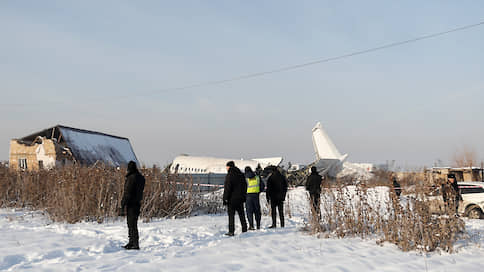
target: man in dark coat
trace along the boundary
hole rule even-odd
[[[321,217],[320,208],[320,198],[321,190],[322,176],[317,172],[317,168],[313,165],[311,168],[311,173],[308,177],[306,183],[306,190],[310,193],[311,210],[314,217],[316,219],[319,221]]]
[[[276,228],[276,208],[279,213],[281,227],[284,227],[284,212],[283,208],[285,199],[287,193],[288,185],[287,179],[283,176],[275,166],[270,166],[269,169],[271,172],[267,180],[266,196],[267,200],[271,205],[272,225],[268,228]]]
[[[401,194],[402,188],[401,190],[401,186],[398,182],[396,176],[394,176],[392,177],[393,187],[394,191],[397,197],[399,198]]]
[[[246,200],[247,189],[247,185],[244,174],[235,165],[233,161],[229,161],[226,166],[228,172],[225,178],[224,187],[223,200],[223,204],[227,206],[228,211],[229,223],[229,231],[225,234],[229,236],[234,236],[235,227],[234,223],[235,219],[235,213],[237,210],[242,228],[242,232],[247,232],[247,225],[245,217],[244,208],[244,203]]]
[[[260,164],[258,164],[255,170],[255,174],[260,177],[262,176],[263,169],[262,168]]]
[[[463,199],[462,198],[459,190],[455,175],[451,173],[452,174],[448,174],[447,179],[448,177],[447,183],[442,184],[442,194],[444,202],[449,209],[451,210],[455,210],[456,215],[458,213],[459,201]]]
[[[249,230],[254,230],[254,215],[255,217],[257,229],[260,229],[261,217],[261,211],[260,204],[259,195],[264,189],[265,185],[260,176],[256,175],[257,174],[252,171],[251,167],[247,166],[244,170],[245,177],[247,182],[247,197],[246,204],[247,214],[249,225]]]
[[[139,249],[139,235],[137,225],[138,218],[140,213],[141,201],[143,197],[143,193],[145,184],[145,179],[142,174],[138,170],[135,161],[129,161],[127,169],[127,174],[125,179],[124,192],[123,197],[121,203],[120,215],[123,216],[127,215],[127,222],[128,228],[129,242],[123,247],[126,249]]]

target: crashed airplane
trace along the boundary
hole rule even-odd
[[[211,157],[205,157],[185,155],[180,155],[175,158],[169,167],[169,172],[173,174],[186,174],[192,177],[194,183],[204,188],[211,187],[222,187],[227,173],[226,164],[229,161],[233,161],[237,167],[243,171],[245,167],[250,166],[254,171],[260,165],[261,169],[271,165],[274,166],[278,166],[282,163],[283,159],[282,157],[278,157],[254,159],[246,159],[248,160],[240,159],[219,158]]]
[[[278,157],[258,159],[239,160],[209,157],[201,157],[185,155],[180,155],[174,159],[169,168],[169,172],[173,174],[191,174],[194,180],[204,184],[213,184],[222,185],[227,172],[225,166],[228,161],[233,161],[237,167],[243,170],[246,166],[250,166],[254,171],[259,164],[263,169],[271,165],[279,167],[283,160],[283,157]],[[370,175],[374,165],[367,163],[352,163],[346,162],[348,154],[342,155],[323,128],[319,121],[312,129],[312,139],[316,160],[308,166],[316,166],[320,175],[332,178],[343,175],[356,175],[363,178]],[[288,172],[288,179],[291,184],[303,184],[307,175],[307,167],[303,167],[298,170]]]
[[[173,160],[170,167],[170,173],[189,174],[227,174],[226,165],[227,161],[233,161],[237,167],[243,171],[244,168],[248,166],[255,170],[259,164],[263,168],[271,165],[275,166],[279,166],[284,158],[280,157],[266,158],[241,160],[223,158],[203,157],[184,155],[180,155]]]

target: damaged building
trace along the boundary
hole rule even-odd
[[[18,139],[11,139],[10,144],[9,166],[12,170],[28,170],[51,169],[55,167],[73,164],[77,164],[89,166],[100,162],[112,166],[122,166],[127,164],[130,160],[138,162],[135,154],[128,138],[126,138],[93,131],[74,128],[61,125],[58,125]]]
[[[434,167],[425,170],[425,174],[429,177],[429,179],[435,178],[439,178],[442,180],[446,180],[448,174],[454,174],[458,182],[465,181],[484,181],[484,167]]]

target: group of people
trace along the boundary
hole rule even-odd
[[[276,228],[277,214],[279,214],[280,226],[284,228],[284,203],[288,188],[288,183],[286,179],[275,166],[270,166],[265,169],[269,172],[263,180],[260,167],[255,173],[249,166],[244,169],[244,173],[236,167],[233,161],[229,161],[226,165],[227,171],[224,184],[223,203],[227,208],[229,222],[227,236],[234,236],[235,228],[235,215],[237,211],[241,224],[242,232],[261,228],[261,209],[259,196],[261,192],[266,192],[267,202],[271,205],[272,225],[268,228]],[[131,161],[128,164],[123,196],[119,214],[127,217],[129,241],[123,248],[128,249],[139,249],[139,237],[137,225],[137,221],[140,214],[141,204],[145,182],[145,178],[138,170],[135,162]],[[321,188],[323,177],[318,173],[317,168],[313,166],[306,182],[306,189],[309,193],[312,213],[315,220],[321,220],[320,204]],[[449,174],[447,183],[442,185],[442,196],[447,207],[457,213],[461,197],[454,174]],[[392,180],[396,195],[400,196],[401,190],[400,185],[393,175]],[[244,212],[244,202],[247,212]],[[249,225],[247,227],[246,213]]]
[[[265,185],[259,170],[257,174],[249,167],[244,168],[244,173],[237,167],[232,160],[226,163],[227,173],[224,184],[223,203],[227,208],[229,220],[227,236],[234,236],[235,228],[235,211],[239,215],[242,232],[247,232],[247,230],[261,229],[261,209],[259,196],[261,192],[265,191],[267,200],[271,204],[272,224],[269,228],[276,228],[277,211],[280,219],[280,226],[284,228],[284,203],[286,196],[288,187],[288,183],[286,179],[275,166],[270,166],[266,168],[269,172],[266,178],[267,185]],[[244,203],[247,210],[248,228],[247,225],[244,209]]]
[[[261,192],[265,191],[267,200],[271,204],[272,218],[272,225],[268,228],[276,228],[277,211],[279,214],[280,222],[280,226],[284,228],[284,203],[286,196],[288,187],[288,183],[286,179],[275,166],[270,166],[266,168],[269,172],[266,178],[267,186],[263,181],[260,171],[254,172],[250,167],[246,167],[243,174],[240,169],[236,167],[233,161],[230,161],[226,164],[227,168],[227,173],[224,184],[223,204],[227,206],[229,221],[229,231],[225,234],[233,237],[235,229],[235,214],[237,211],[242,227],[242,231],[261,229],[261,209],[259,196]],[[145,183],[145,178],[138,170],[135,162],[131,160],[128,164],[125,180],[124,192],[119,213],[120,216],[127,216],[129,242],[123,247],[128,250],[139,250],[139,235],[137,225],[138,218],[141,210],[141,204]],[[248,229],[244,209],[244,203],[247,210],[247,216],[249,224]]]

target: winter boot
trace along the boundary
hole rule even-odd
[[[127,250],[138,250],[140,249],[139,246],[135,245],[128,245],[124,248]]]
[[[234,236],[234,233],[232,232],[228,232],[224,234],[227,236]]]
[[[137,250],[141,249],[139,247],[139,243],[136,241],[134,241],[129,243],[125,246],[123,247],[127,250]]]

